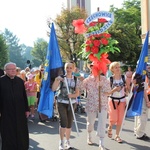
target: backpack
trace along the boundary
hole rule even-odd
[[[74,89],[75,91],[77,81],[77,77],[74,76],[75,85]],[[62,81],[59,89],[62,89],[63,85],[63,83]]]
[[[125,79],[125,76],[123,75],[121,75],[122,80],[124,84],[124,87],[126,83]],[[112,89],[113,81],[113,76],[111,76],[110,79],[110,85]]]
[[[64,82],[61,81],[60,83],[60,85],[56,91],[56,95],[55,96],[58,96],[58,99],[70,100],[68,99],[68,95],[67,95],[68,92],[66,86],[64,86]],[[71,92],[71,93],[75,91],[76,85],[77,84],[77,78],[74,76],[74,78],[73,78],[75,84],[74,84],[74,87],[72,87],[71,89],[68,87],[69,88],[69,92]],[[68,86],[69,86],[69,85]]]
[[[126,95],[120,98],[118,98],[110,96],[111,99],[112,97],[112,102],[114,109],[116,109],[115,102],[114,104],[114,99],[117,99],[118,101],[118,106],[120,103],[120,99],[124,98]],[[123,75],[121,75],[121,78],[124,84],[123,85],[124,87],[126,83],[125,79],[125,76]],[[113,76],[111,76],[110,79],[110,85],[112,89],[113,81]]]

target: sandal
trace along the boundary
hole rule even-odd
[[[112,138],[112,129],[108,127],[107,133],[109,138]]]
[[[93,141],[92,143],[91,139],[88,139],[87,142],[88,145],[93,145]]]
[[[118,142],[118,143],[122,143],[122,139],[118,136],[116,136],[114,140]]]

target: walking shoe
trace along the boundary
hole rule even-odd
[[[70,142],[68,139],[65,143],[65,148],[69,150],[73,149],[75,148],[71,147]]]
[[[34,120],[35,119],[34,115],[31,115],[31,119]]]
[[[99,145],[99,150],[105,150],[107,149],[103,146]]]
[[[142,137],[138,137],[136,138],[142,140],[146,141],[150,141],[150,137],[148,137],[145,133]]]
[[[64,146],[64,142],[62,141],[60,141],[59,146],[59,150],[65,150]]]

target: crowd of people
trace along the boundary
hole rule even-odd
[[[107,78],[101,73],[97,76],[93,76],[92,69],[93,65],[92,62],[89,66],[91,73],[87,78],[80,76],[78,72],[75,72],[79,69],[73,69],[74,67],[73,63],[67,63],[66,67],[66,72],[67,80],[69,88],[71,88],[70,80],[74,79],[73,75],[76,76],[78,81],[75,89],[73,94],[72,89],[70,94],[67,94],[67,90],[65,82],[63,78],[59,76],[55,80],[53,86],[53,90],[59,91],[58,104],[58,108],[60,109],[59,105],[65,105],[62,112],[62,106],[60,111],[59,109],[59,115],[61,116],[60,121],[60,140],[59,149],[62,150],[64,149],[64,137],[66,136],[66,143],[68,143],[71,148],[69,140],[71,130],[71,126],[67,127],[68,123],[70,125],[67,119],[68,113],[71,110],[67,108],[69,103],[68,99],[71,98],[75,101],[75,97],[77,97],[79,93],[76,91],[86,90],[87,94],[87,100],[85,105],[85,109],[87,117],[87,144],[91,145],[93,144],[92,137],[92,132],[94,129],[94,125],[96,117],[98,117],[98,122],[96,135],[99,137],[99,150],[105,150],[105,131],[107,119],[108,114],[109,126],[108,124],[107,134],[109,138],[113,138],[112,131],[114,124],[116,128],[114,139],[117,143],[122,143],[123,141],[120,136],[120,133],[124,117],[127,104],[127,97],[131,89],[131,85],[133,82],[133,86],[137,86],[139,81],[135,74],[131,71],[131,67],[128,67],[128,71],[123,75],[122,72],[121,67],[119,62],[112,62],[109,67],[109,71],[111,72],[112,76]],[[144,90],[143,88],[144,94],[143,101],[142,114],[139,116],[135,116],[135,122],[134,131],[136,138],[142,140],[149,141],[150,139],[145,133],[146,125],[148,118],[148,108],[150,108],[150,102],[148,98],[148,87],[146,81]],[[66,132],[69,129],[69,136],[67,136]],[[63,88],[60,87],[63,82]],[[62,125],[62,122],[65,123],[65,125]],[[100,97],[98,96],[100,92]],[[112,82],[111,77],[113,80]],[[69,77],[68,75],[69,72]],[[65,118],[64,116],[65,113]],[[68,149],[68,144],[67,147]]]
[[[109,66],[109,75],[111,72],[111,77],[105,76],[100,71],[98,76],[94,76],[92,72],[93,63],[89,64],[90,74],[87,78],[81,76],[74,62],[67,62],[64,67],[65,71],[65,78],[61,76],[56,77],[53,83],[51,88],[57,95],[54,96],[57,98],[57,106],[59,117],[59,122],[60,126],[59,131],[60,140],[59,145],[59,150],[69,149],[73,148],[70,143],[70,138],[72,125],[74,117],[74,111],[76,108],[77,99],[80,95],[80,91],[86,90],[87,94],[87,100],[85,105],[85,109],[87,117],[87,144],[91,145],[93,144],[92,133],[94,129],[95,120],[98,118],[98,122],[96,134],[99,139],[99,150],[105,150],[105,131],[107,130],[107,135],[109,138],[113,138],[112,130],[115,125],[115,133],[114,140],[119,143],[124,142],[120,136],[121,127],[123,122],[124,117],[126,108],[128,95],[131,91],[131,85],[133,85],[133,89],[139,90],[139,89],[144,91],[142,110],[141,116],[135,116],[135,120],[134,133],[137,138],[141,140],[149,141],[150,139],[145,133],[146,125],[148,118],[148,111],[150,107],[149,92],[150,91],[149,76],[147,76],[145,81],[139,80],[141,77],[140,75],[133,72],[129,66],[127,71],[123,76],[122,74],[121,67],[119,62],[112,62]],[[10,62],[5,64],[4,71],[0,69],[0,129],[2,140],[2,150],[10,149],[23,150],[27,150],[29,147],[29,140],[28,125],[27,120],[29,117],[34,120],[35,114],[35,107],[39,103],[41,83],[44,75],[44,66],[42,65],[37,69],[31,69],[28,67],[23,70],[17,67],[15,63]],[[150,66],[148,66],[147,70],[149,73]],[[107,118],[109,123],[107,129]]]

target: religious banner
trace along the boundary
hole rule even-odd
[[[93,67],[92,68],[92,73],[94,76],[98,76],[98,77],[100,81],[100,75],[101,73],[106,74],[107,70],[107,66],[111,63],[109,59],[108,58],[108,53],[110,52],[114,53],[115,52],[120,52],[120,51],[115,45],[118,43],[117,40],[113,39],[109,33],[108,31],[109,27],[113,24],[114,20],[114,16],[113,13],[105,11],[99,11],[92,14],[84,21],[83,19],[73,20],[73,25],[75,28],[75,33],[82,34],[84,34],[85,38],[85,42],[81,45],[82,50],[82,54],[83,58],[88,60],[92,62]],[[99,112],[101,112],[101,95],[100,91],[101,87],[99,85]]]
[[[85,36],[85,42],[81,45],[82,51],[82,56],[93,63],[93,69],[92,71],[95,76],[99,74],[99,72],[106,74],[107,69],[107,65],[110,64],[110,60],[108,58],[108,53],[110,52],[114,53],[115,52],[120,52],[119,48],[116,47],[116,44],[118,44],[118,41],[112,38],[111,34],[109,34],[108,30],[111,25],[112,25],[114,21],[114,17],[113,13],[105,11],[99,11],[92,14],[84,21],[84,19],[73,20],[73,25],[75,28],[75,33],[82,34]]]

